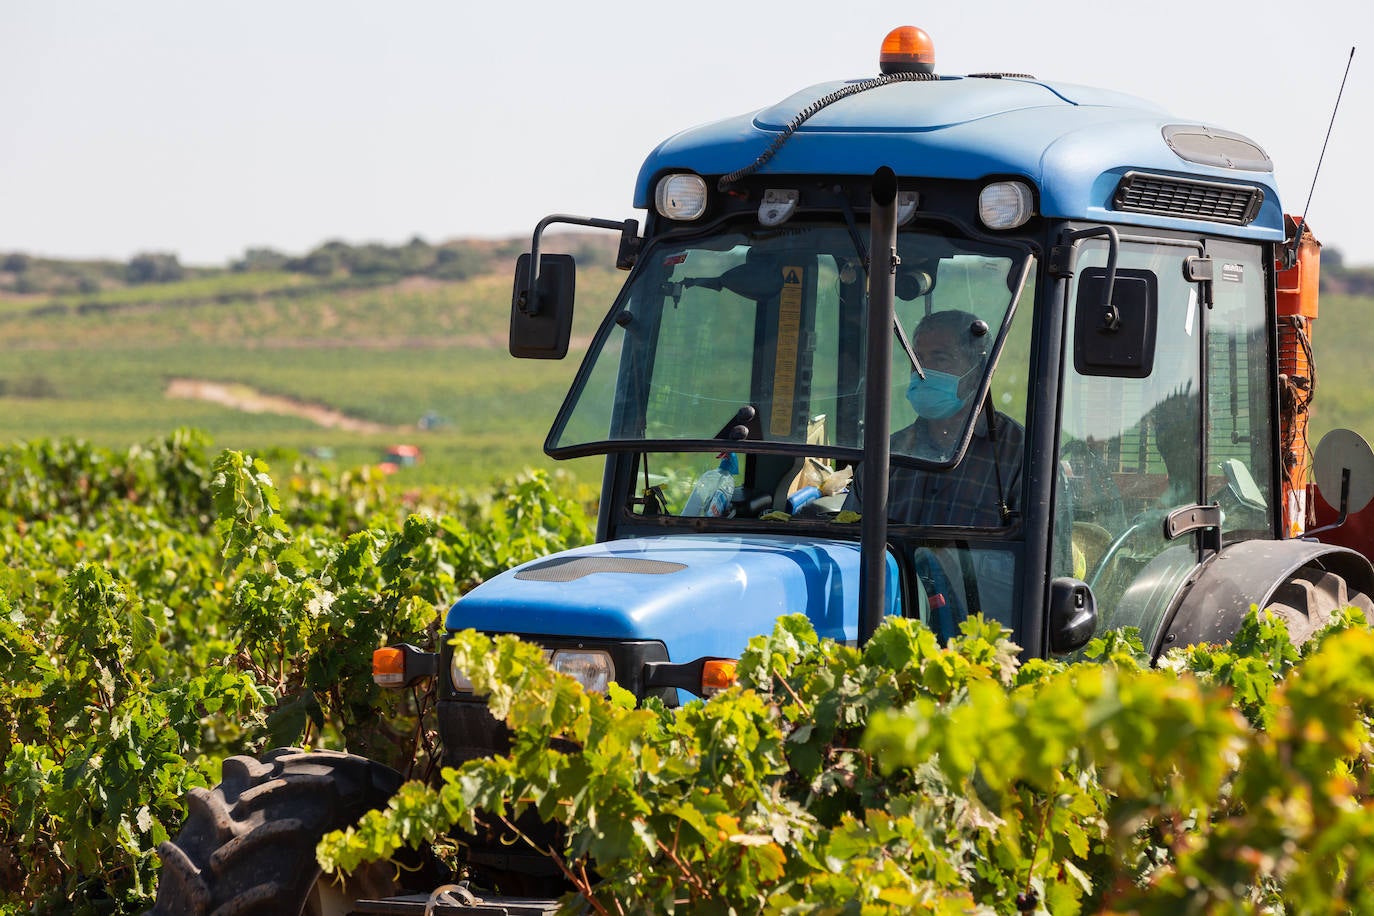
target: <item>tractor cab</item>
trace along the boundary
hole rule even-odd
[[[604,494],[606,529],[614,537],[686,530],[819,535],[857,539],[862,502],[865,395],[865,313],[868,282],[868,240],[844,218],[869,190],[859,183],[831,192],[830,208],[769,226],[760,222],[757,205],[743,201],[700,230],[651,240],[597,338],[547,441],[551,455],[616,454],[614,489]],[[967,234],[954,224],[911,220],[898,234],[899,269],[892,332],[891,461],[909,490],[888,505],[890,522],[926,560],[925,580],[953,614],[964,611],[964,584],[987,594],[979,606],[1011,624],[1029,369],[1031,306],[1018,318],[1024,290],[1033,289],[1037,261],[1028,246]]]

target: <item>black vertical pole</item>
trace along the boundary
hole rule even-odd
[[[871,226],[867,336],[861,546],[859,644],[864,646],[882,621],[886,607],[888,485],[890,454],[891,335],[894,322],[895,274],[898,262],[896,212],[897,179],[894,172],[884,165],[873,175],[870,217]]]

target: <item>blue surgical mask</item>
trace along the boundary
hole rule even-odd
[[[913,408],[920,417],[933,420],[944,419],[954,415],[964,407],[965,400],[957,394],[962,377],[931,369],[925,369],[925,379],[913,372],[907,390],[907,399]]]

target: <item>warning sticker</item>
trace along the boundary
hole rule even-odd
[[[783,279],[780,301],[773,387],[773,397],[769,431],[771,436],[786,437],[792,433],[804,273],[804,268],[794,266],[782,267]]]
[[[1221,270],[1221,280],[1231,282],[1243,282],[1243,277],[1244,265],[1240,263],[1223,263]]]

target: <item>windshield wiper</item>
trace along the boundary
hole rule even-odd
[[[907,337],[903,328],[901,326],[900,321],[894,314],[894,323],[893,325],[895,334],[902,345],[912,365],[912,369],[921,379],[925,380],[925,374],[921,366],[912,346]]]
[[[866,277],[868,277],[870,264],[869,257],[863,238],[857,227],[854,211],[847,196],[841,192],[838,196],[849,234]],[[912,369],[921,379],[925,380],[925,373],[899,320],[894,313],[893,330],[911,364]]]

